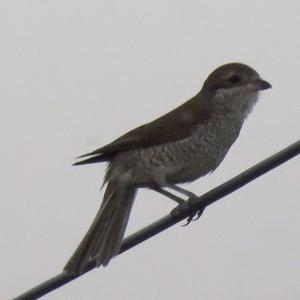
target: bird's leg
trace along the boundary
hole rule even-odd
[[[168,184],[168,183],[164,185],[166,187],[175,191],[184,195],[188,197],[188,200],[196,199],[198,197],[195,194],[189,191],[178,186],[173,184]]]
[[[189,203],[190,203],[197,199],[198,197],[193,193],[176,185],[172,184],[166,184],[165,186],[182,194],[188,197],[188,200],[183,203],[184,204],[179,204],[172,212],[173,214],[177,214],[176,213],[186,209],[189,207]],[[197,212],[192,213],[187,219],[187,223],[182,226],[184,226],[188,225],[191,221],[194,221],[199,219],[202,214],[204,210],[204,209],[205,208],[201,209]]]
[[[197,197],[194,193],[172,184],[164,183],[164,187],[171,189],[188,197],[188,201],[186,201],[179,197],[167,191],[160,187],[156,187],[152,189],[162,194],[175,201],[179,204],[171,213],[176,214],[181,211],[187,209],[189,206],[189,202],[191,202],[197,198]],[[187,222],[184,226],[188,225],[192,220],[197,220],[202,214],[203,210],[193,213],[188,217]]]
[[[156,187],[152,188],[152,189],[165,196],[176,202],[180,205],[185,203],[186,201],[179,197],[167,191],[160,187]]]

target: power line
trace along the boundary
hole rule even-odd
[[[119,254],[124,252],[177,223],[200,211],[202,211],[209,205],[217,201],[240,188],[260,176],[279,166],[300,153],[300,139],[298,141],[264,160],[222,184],[199,197],[191,202],[179,210],[177,209],[164,217],[149,225],[135,233],[124,239]],[[39,298],[77,278],[95,268],[95,264],[92,260],[83,274],[79,275],[74,275],[63,272],[55,276],[24,293],[14,298],[14,300],[30,300]]]

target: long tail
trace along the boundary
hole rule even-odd
[[[106,266],[112,257],[118,254],[120,249],[121,244],[129,218],[136,192],[136,188],[124,184],[117,181],[109,181],[101,206],[91,226],[76,250],[63,269],[69,273],[78,274],[82,273],[85,269],[90,259],[95,259],[97,267],[101,265]]]

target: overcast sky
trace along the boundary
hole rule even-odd
[[[0,134],[1,138],[0,157],[1,194],[0,201],[0,299],[7,299],[17,295],[60,272],[88,228],[100,204],[103,192],[99,191],[106,165],[71,167],[74,157],[106,144],[132,128],[149,121],[174,108],[198,92],[209,73],[221,64],[235,61],[248,64],[273,85],[273,89],[262,92],[260,100],[244,126],[240,136],[219,168],[211,175],[184,186],[198,194],[203,193],[299,139],[300,93],[300,4],[299,0],[277,1],[195,1],[151,1],[139,0],[133,1],[1,0],[0,5]],[[175,299],[300,299],[300,243],[299,158],[295,158],[208,208],[201,219],[185,227],[177,225],[111,261],[109,267],[95,270],[46,296],[45,299],[104,299],[108,300]],[[172,202],[153,192],[139,190],[127,233],[131,233],[165,215],[175,206]]]

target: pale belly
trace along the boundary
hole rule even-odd
[[[112,168],[115,169],[115,175],[126,173],[126,177],[132,184],[144,186],[149,186],[157,184],[161,186],[167,183],[179,183],[190,182],[215,170],[222,161],[239,134],[241,126],[227,126],[223,126],[220,122],[220,127],[208,128],[202,128],[189,137],[183,140],[171,143],[156,146],[143,149],[139,149],[120,154],[116,161],[112,163]]]
[[[144,155],[148,156],[148,159],[139,160],[134,170],[134,176],[136,181],[140,181],[143,184],[154,182],[160,185],[167,183],[179,183],[190,182],[215,170],[224,158],[230,147],[231,146],[221,147],[211,144],[204,146],[200,144],[192,143],[189,141],[174,145],[170,144],[160,147],[163,149],[153,149],[152,153],[144,153]]]

